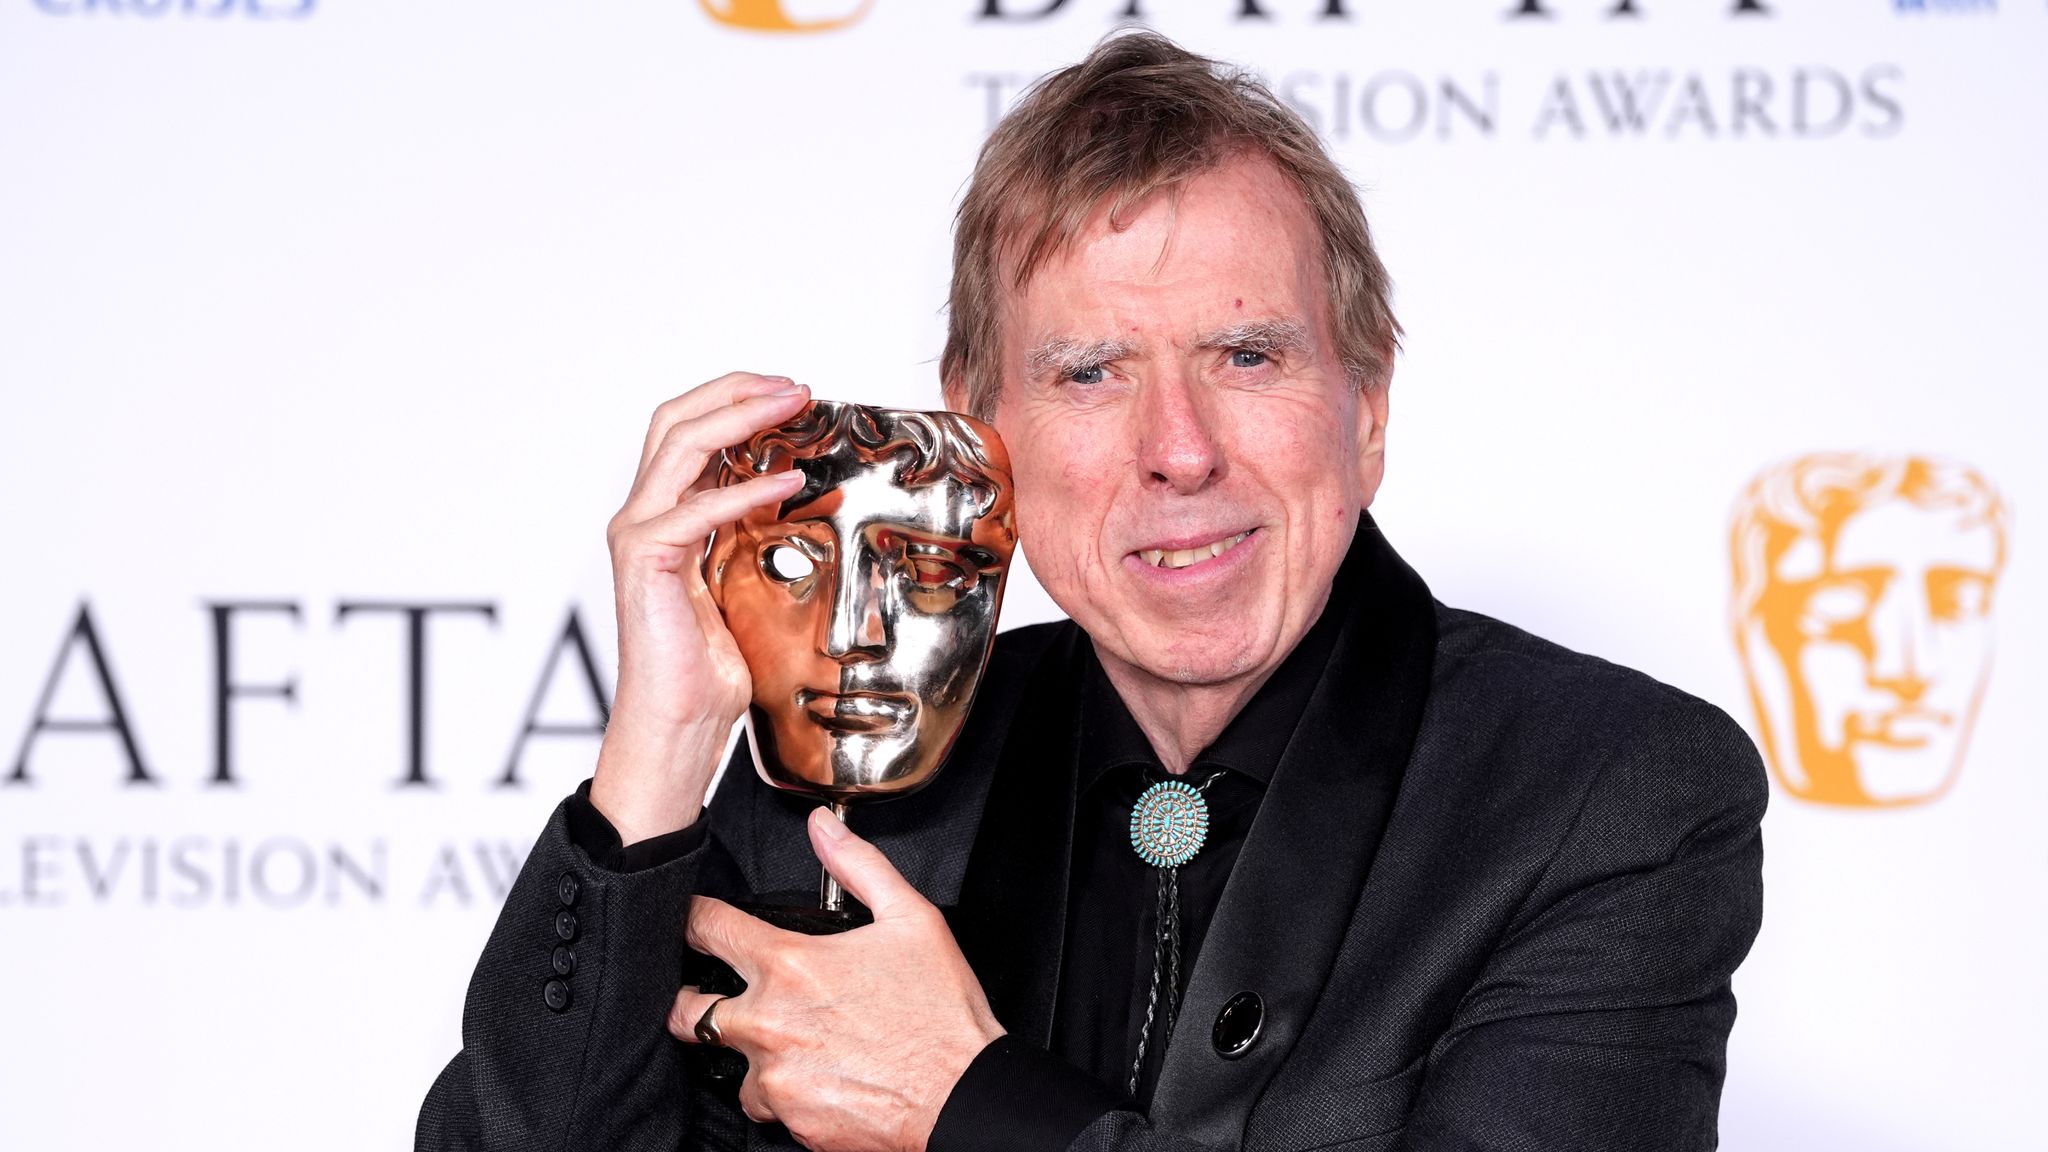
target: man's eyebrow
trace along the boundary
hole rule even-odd
[[[1133,355],[1136,347],[1126,341],[1114,339],[1088,341],[1069,337],[1056,337],[1045,341],[1027,351],[1024,362],[1026,378],[1041,379],[1050,376],[1066,377],[1079,370],[1104,364]]]
[[[1309,327],[1296,321],[1282,319],[1269,319],[1243,322],[1202,336],[1194,344],[1199,348],[1223,350],[1240,349],[1268,354],[1281,353],[1303,354],[1312,349]]]

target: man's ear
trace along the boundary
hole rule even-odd
[[[941,385],[943,402],[948,410],[963,413],[968,413],[967,389],[957,373],[942,378]]]
[[[1364,506],[1370,506],[1384,477],[1385,434],[1389,415],[1388,397],[1392,379],[1392,356],[1387,356],[1386,367],[1374,378],[1368,379],[1358,393],[1355,413],[1358,478]]]

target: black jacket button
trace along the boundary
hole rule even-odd
[[[571,948],[562,944],[554,949],[551,959],[552,968],[560,976],[567,977],[573,973],[575,966],[575,953]]]
[[[1255,1044],[1261,1033],[1263,1021],[1263,1003],[1258,994],[1251,991],[1243,991],[1232,997],[1218,1014],[1212,1032],[1212,1043],[1218,1054],[1227,1059],[1234,1059],[1243,1055]]]
[[[566,907],[574,905],[580,892],[580,886],[576,877],[572,874],[565,872],[559,877],[557,891],[559,902]]]
[[[544,1001],[552,1011],[561,1012],[568,1008],[571,998],[569,987],[564,981],[557,979],[548,981],[544,987]]]
[[[565,943],[573,941],[576,937],[578,926],[577,917],[570,911],[564,910],[559,912],[554,921],[554,929],[558,939]]]

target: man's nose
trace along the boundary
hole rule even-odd
[[[1906,704],[1914,704],[1924,695],[1931,681],[1925,669],[1929,654],[1929,620],[1924,599],[1905,594],[1903,589],[1888,589],[1873,609],[1870,622],[1872,649],[1868,674],[1870,686],[1890,692]]]
[[[1134,412],[1137,420],[1138,464],[1145,471],[1147,482],[1183,494],[1198,492],[1220,478],[1226,464],[1207,395],[1202,394],[1197,383],[1175,368],[1143,384]]]
[[[852,553],[839,561],[825,643],[825,653],[833,659],[846,663],[876,661],[885,657],[889,644],[887,620],[884,610],[887,590],[881,566],[865,549],[847,549]]]

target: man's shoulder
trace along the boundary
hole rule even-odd
[[[1433,877],[1467,872],[1516,895],[1517,908],[1502,931],[1519,931],[1579,894],[1625,878],[1663,876],[1682,887],[1687,875],[1720,876],[1706,898],[1732,918],[1756,916],[1759,830],[1770,792],[1759,752],[1742,727],[1714,704],[1621,665],[1564,647],[1487,616],[1437,605],[1438,643],[1425,716],[1401,791],[1407,851]]]
[[[1489,757],[1496,763],[1538,764],[1578,778],[1591,769],[1624,779],[1633,777],[1660,790],[1700,787],[1725,796],[1730,790],[1760,804],[1763,774],[1754,744],[1740,725],[1717,705],[1635,670],[1564,646],[1484,614],[1436,604],[1437,642],[1425,727],[1433,721],[1440,735],[1468,749],[1526,752],[1530,755]]]
[[[1566,647],[1486,614],[1435,604],[1437,635],[1431,692],[1491,699],[1510,711],[1540,706],[1577,714],[1590,711],[1604,714],[1693,712],[1712,713],[1733,724],[1720,709],[1702,699],[1631,668]]]

